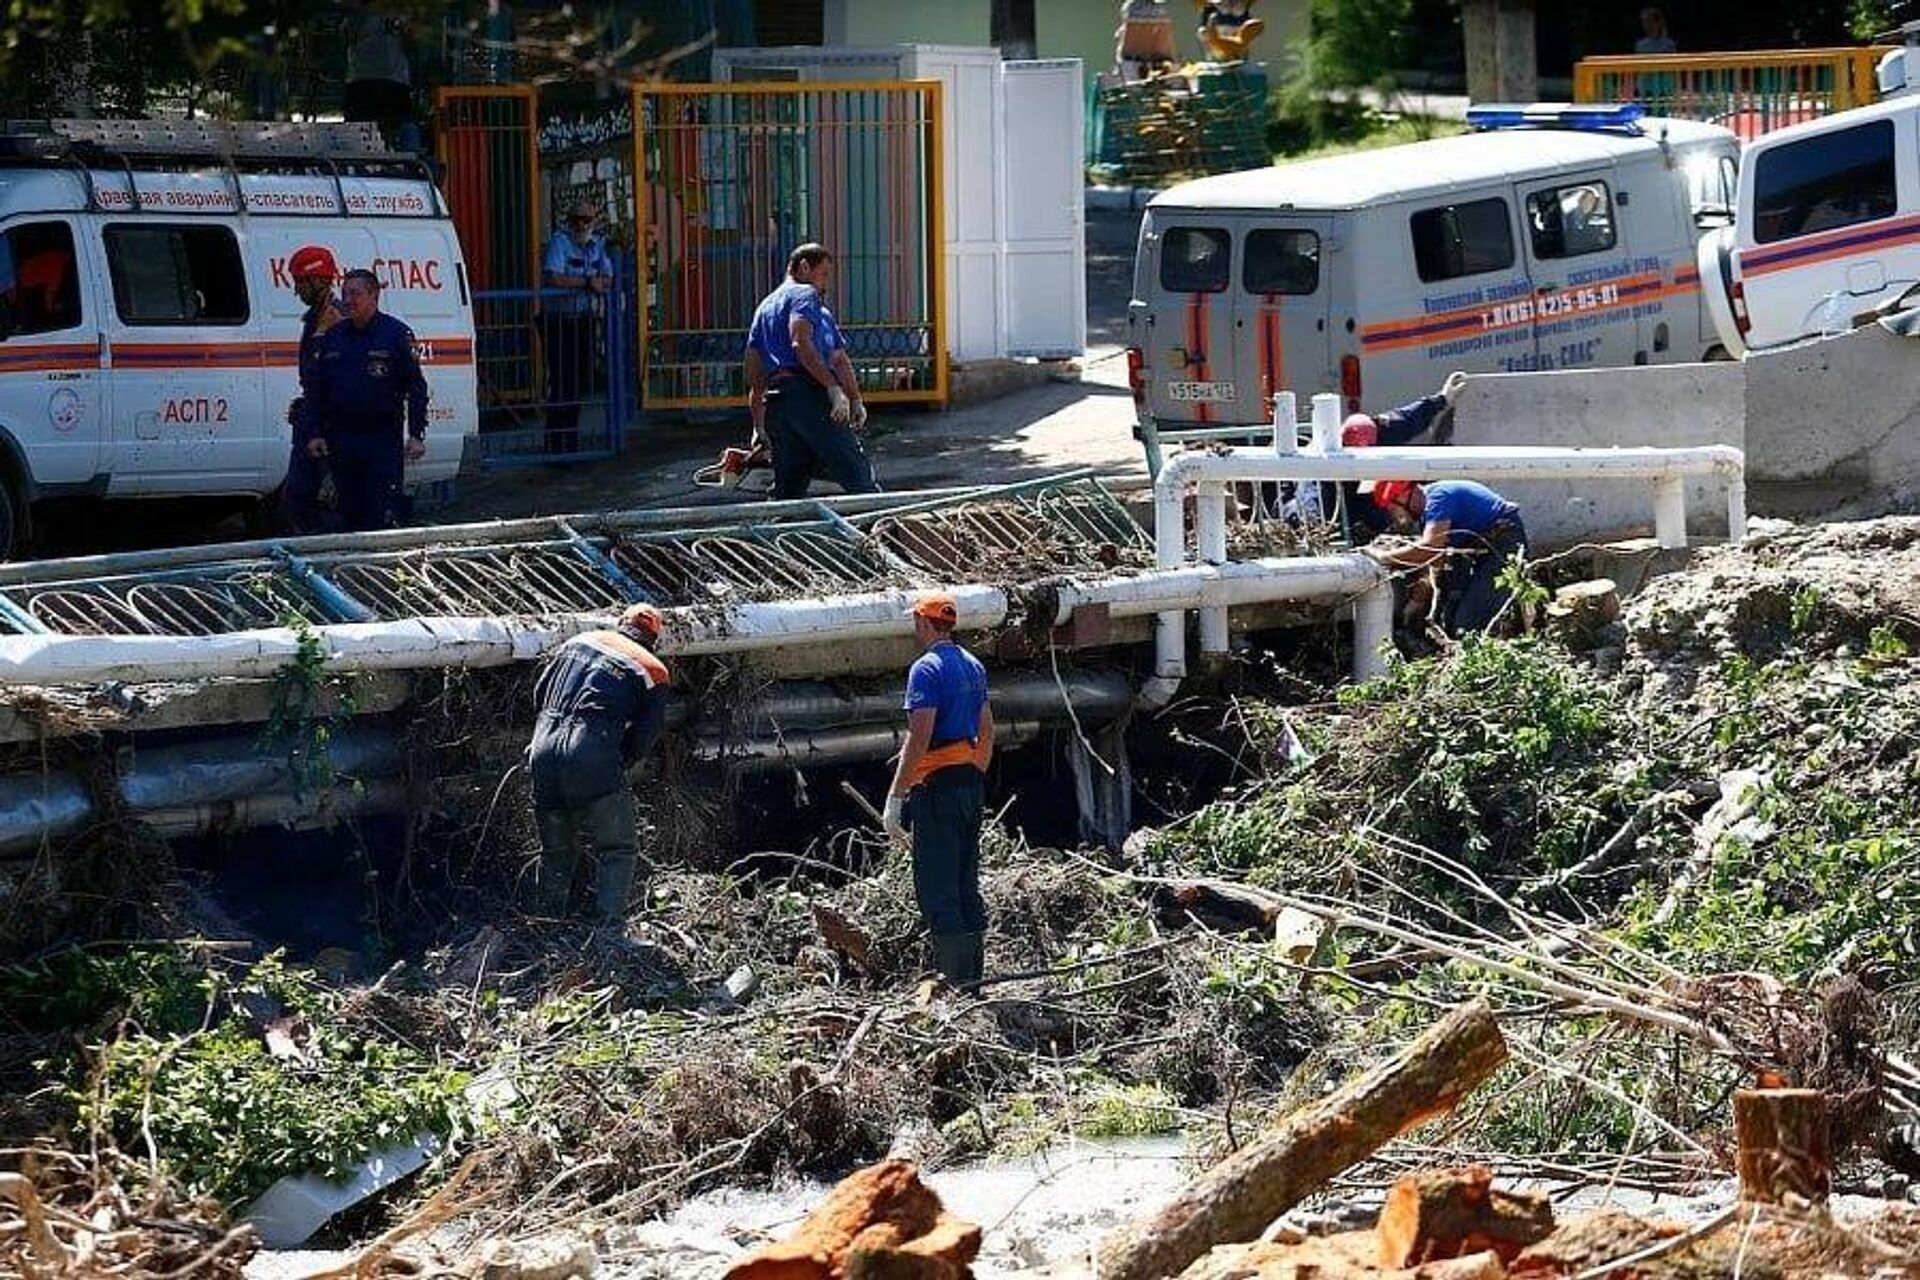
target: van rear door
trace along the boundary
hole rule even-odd
[[[1555,369],[1629,365],[1646,360],[1635,316],[1636,299],[1658,297],[1667,282],[1657,264],[1636,274],[1611,169],[1555,176],[1517,187],[1529,273],[1534,286],[1533,313],[1537,369]],[[1643,193],[1651,205],[1654,192]]]
[[[1332,218],[1289,215],[1247,224],[1240,236],[1240,257],[1233,288],[1233,367],[1238,382],[1237,421],[1270,421],[1272,397],[1281,390],[1295,390],[1303,407],[1315,392],[1326,389],[1332,379],[1328,325],[1332,284],[1322,263],[1332,241]]]
[[[1148,411],[1162,423],[1231,423],[1260,420],[1257,410],[1241,404],[1241,392],[1235,381],[1233,328],[1233,237],[1226,220],[1212,210],[1176,210],[1157,211],[1142,244],[1135,289],[1145,305],[1135,310],[1131,320],[1142,352]]]

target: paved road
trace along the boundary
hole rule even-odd
[[[1087,217],[1088,350],[1079,382],[1050,382],[989,402],[947,412],[874,413],[869,447],[882,485],[892,490],[973,483],[1011,483],[1074,467],[1095,467],[1106,473],[1145,475],[1142,454],[1132,435],[1133,411],[1122,350],[1139,214],[1094,210]],[[433,517],[443,522],[652,506],[734,501],[727,494],[692,487],[690,477],[729,444],[744,443],[747,430],[744,414],[695,422],[665,420],[631,428],[624,456],[600,463],[498,471],[462,480],[459,500]]]

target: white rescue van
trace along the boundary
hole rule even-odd
[[[1725,127],[1642,116],[1638,107],[1476,107],[1465,135],[1201,179],[1166,190],[1148,203],[1140,233],[1129,322],[1131,382],[1150,453],[1157,433],[1270,422],[1274,393],[1340,391],[1349,410],[1380,411],[1437,391],[1449,371],[1496,372],[1693,361],[1714,356],[1720,341],[1700,306],[1695,244],[1704,230],[1728,221],[1740,144]]]
[[[269,498],[285,478],[290,442],[286,408],[298,392],[297,357],[302,313],[285,266],[293,251],[309,243],[329,247],[343,270],[370,267],[383,282],[381,306],[413,327],[431,394],[426,458],[406,467],[410,489],[451,478],[477,422],[473,316],[461,250],[445,204],[418,159],[384,151],[370,126],[56,120],[44,132],[0,135],[0,559],[26,535],[33,504],[58,496]]]
[[[1701,242],[1699,263],[1710,308],[1723,344],[1736,355],[1818,334],[1843,331],[1884,304],[1896,302],[1920,281],[1920,96],[1906,95],[1777,131],[1750,143],[1743,161],[1735,223]]]

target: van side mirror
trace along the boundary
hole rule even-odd
[[[1734,211],[1731,206],[1719,204],[1703,204],[1695,207],[1693,213],[1694,221],[1698,230],[1706,231],[1734,225]]]

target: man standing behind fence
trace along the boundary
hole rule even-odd
[[[611,287],[612,263],[603,239],[593,231],[599,218],[594,204],[582,200],[571,207],[565,225],[553,234],[544,259],[541,323],[546,379],[546,447],[549,454],[568,454],[579,449],[578,421],[582,402],[599,390],[600,353],[594,335],[598,299],[605,297]]]
[[[866,422],[866,410],[841,332],[823,298],[831,277],[833,258],[824,246],[810,242],[794,249],[788,259],[787,278],[758,304],[749,331],[745,361],[755,445],[770,443],[775,481],[773,496],[776,500],[805,497],[815,468],[822,469],[849,494],[878,491],[871,465],[855,433]]]

